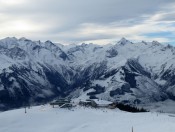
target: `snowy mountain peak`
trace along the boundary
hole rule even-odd
[[[170,49],[173,49],[174,47],[172,45],[168,44],[166,47]]]
[[[48,40],[44,42],[47,43],[53,44],[53,42],[49,40]]]
[[[154,45],[158,45],[156,46],[163,45],[157,41],[153,40],[155,41],[152,41],[153,46]]]
[[[18,39],[15,37],[7,37],[3,39],[1,40],[3,41],[16,41]]]
[[[30,40],[24,37],[22,37],[18,40],[21,41],[30,41]]]
[[[147,45],[148,43],[146,41],[142,41],[143,44]]]
[[[89,44],[83,43],[80,45],[84,47],[88,45]]]
[[[125,38],[124,37],[122,38],[121,39],[118,43],[119,44],[124,45],[128,43],[132,44],[131,43],[133,42],[131,42]]]

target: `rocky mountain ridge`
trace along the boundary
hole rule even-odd
[[[78,45],[63,45],[55,44],[50,41],[43,42],[39,41],[34,41],[24,38],[16,39],[18,38],[6,38],[1,40],[0,41],[0,107],[3,108],[19,107],[24,105],[43,102],[51,100],[57,97],[66,97],[83,99],[90,98],[97,98],[106,100],[119,101],[129,103],[142,103],[156,102],[168,99],[175,100],[175,84],[174,80],[175,76],[175,47],[168,45],[163,45],[156,41],[148,42],[143,41],[138,43],[133,43],[123,38],[115,44],[107,45],[84,44]]]

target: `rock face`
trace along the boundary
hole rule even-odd
[[[155,102],[170,99],[175,100],[175,48],[169,45],[165,46],[155,41],[151,42],[147,42],[133,43],[123,38],[116,44],[103,46],[91,44],[74,45],[64,46],[59,44],[55,44],[50,41],[43,42],[37,41],[32,41],[25,38],[18,39],[14,38],[6,38],[0,41],[0,108],[5,109],[27,105],[33,103],[39,103],[51,100],[54,98],[62,96],[67,96],[71,98],[96,98],[110,100],[115,100],[130,103],[144,103]]]

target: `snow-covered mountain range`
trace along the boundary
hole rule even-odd
[[[17,107],[31,103],[37,103],[51,100],[56,97],[65,96],[72,98],[97,98],[105,100],[120,101],[128,103],[146,103],[162,101],[168,99],[175,100],[175,47],[168,45],[163,45],[156,41],[150,42],[145,42],[133,43],[123,38],[114,44],[102,45],[89,44],[73,45],[67,45],[55,44],[50,41],[43,42],[37,41],[32,41],[25,38],[7,38],[0,40],[0,107],[2,108]]]

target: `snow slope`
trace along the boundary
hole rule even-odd
[[[77,107],[71,110],[56,108],[52,108],[48,105],[44,106],[40,106],[30,108],[32,109],[27,109],[27,114],[24,113],[24,109],[20,109],[8,111],[0,113],[0,132],[58,132],[131,132],[132,126],[135,132],[174,132],[175,128],[175,115],[171,114],[171,115],[167,114],[151,113],[133,113],[123,112],[119,110],[98,109],[82,108]]]

